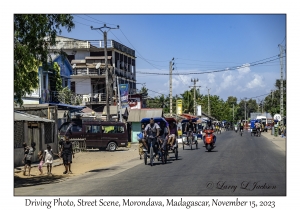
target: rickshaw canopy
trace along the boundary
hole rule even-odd
[[[191,119],[192,121],[193,122],[197,122],[199,118],[195,118]],[[187,120],[182,120],[181,124],[182,123],[186,123],[190,121],[186,119]]]
[[[167,124],[168,124],[168,123],[165,118],[160,117],[156,117],[154,118],[153,118],[155,123],[156,123],[160,122],[158,123],[163,122]],[[150,119],[152,118],[143,118],[141,121],[141,123],[150,123]]]

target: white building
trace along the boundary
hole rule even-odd
[[[57,43],[55,47],[51,48],[52,52],[59,50],[63,50],[68,55],[68,59],[73,67],[73,73],[71,76],[71,90],[77,94],[83,96],[83,104],[90,107],[92,110],[101,111],[106,103],[106,80],[104,48],[104,41],[101,40],[97,41],[87,41],[59,36],[56,37]],[[129,94],[133,94],[136,93],[136,62],[135,51],[113,40],[107,40],[107,59],[108,67],[112,75],[113,81],[109,81],[112,83],[112,92],[110,92],[111,105],[116,105],[115,98],[117,94],[116,81],[117,75],[119,80],[119,84],[128,84],[129,88]]]

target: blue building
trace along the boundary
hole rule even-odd
[[[49,70],[45,70],[41,65],[38,69],[38,71],[39,85],[37,89],[33,90],[33,91],[30,95],[28,94],[24,97],[23,98],[23,103],[26,104],[39,104],[53,102],[58,102],[57,97],[57,92],[55,89],[55,85],[53,84],[54,70],[50,68]],[[60,69],[60,76],[62,80],[62,88],[67,87],[70,89],[71,82],[70,80],[72,73],[72,67],[70,63],[67,58],[65,60],[62,55],[57,55],[52,58],[53,63],[59,64],[58,65]]]

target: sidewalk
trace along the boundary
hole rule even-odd
[[[53,166],[52,171],[53,176],[47,174],[47,167],[45,163],[43,166],[43,175],[39,175],[40,173],[37,166],[40,163],[36,162],[32,163],[31,176],[28,176],[28,171],[26,171],[26,176],[23,175],[23,170],[24,166],[19,166],[14,168],[14,186],[17,187],[31,186],[34,185],[51,183],[58,182],[71,177],[81,175],[88,172],[95,170],[106,170],[114,166],[127,162],[131,160],[140,160],[138,144],[131,144],[131,148],[118,148],[115,152],[103,151],[99,151],[98,149],[90,150],[86,152],[80,152],[76,153],[72,161],[72,174],[62,174],[65,170],[63,164],[63,160],[58,158],[54,159],[52,166]]]
[[[268,132],[261,132],[261,135],[265,137],[271,141],[278,146],[281,150],[286,151],[286,136],[282,137],[280,136],[282,135],[278,135],[276,138],[274,135],[271,135],[271,130],[268,130]]]

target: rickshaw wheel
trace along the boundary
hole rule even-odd
[[[176,147],[174,150],[176,160],[178,160],[178,149]]]

